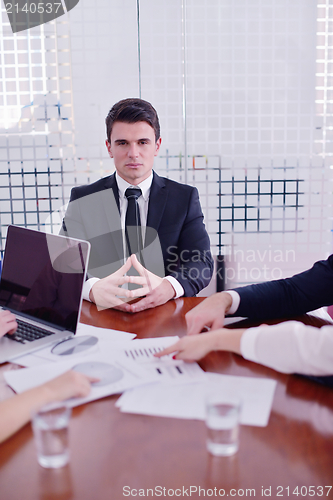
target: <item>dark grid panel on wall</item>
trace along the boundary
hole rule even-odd
[[[304,205],[300,205],[300,196],[304,194],[299,188],[303,180],[297,179],[272,180],[261,179],[259,174],[257,180],[248,179],[246,175],[243,180],[236,179],[232,176],[231,180],[227,180],[221,181],[221,188],[219,208],[219,220],[223,226],[223,222],[230,222],[232,232],[241,232],[284,232],[297,231],[298,210]],[[272,221],[282,221],[282,226],[278,229],[273,227]],[[287,226],[285,221],[293,221],[295,224],[293,228]],[[285,209],[293,209],[292,215],[286,216]],[[243,223],[236,228],[236,222]],[[221,234],[225,233],[221,228]],[[225,194],[226,191],[231,194]],[[278,209],[284,209],[280,212]],[[238,201],[241,197],[242,201]]]
[[[197,187],[200,195],[200,201],[205,217],[205,224],[211,239],[211,243],[214,254],[222,254],[231,252],[230,234],[255,233],[292,233],[302,231],[299,222],[305,218],[304,205],[305,201],[304,180],[297,176],[297,167],[276,167],[267,173],[260,168],[251,169],[243,168],[236,172],[231,168],[221,168],[223,159],[219,156],[196,155],[190,158],[188,163],[192,166],[188,171],[188,183]],[[179,182],[184,182],[184,157],[180,155],[171,155],[167,154],[160,156],[156,163],[158,173]]]

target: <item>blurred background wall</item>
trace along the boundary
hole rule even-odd
[[[303,270],[332,252],[333,67],[333,0],[147,0],[81,0],[73,10],[53,22],[13,35],[3,3],[1,7],[0,51],[0,236],[3,250],[8,224],[15,224],[42,230],[57,230],[58,219],[49,215],[58,211],[68,202],[71,186],[91,182],[114,171],[114,166],[105,149],[105,116],[114,102],[127,97],[141,97],[151,102],[158,112],[161,124],[162,148],[154,167],[159,174],[198,188],[214,255],[223,255],[226,263],[226,287],[278,278]]]

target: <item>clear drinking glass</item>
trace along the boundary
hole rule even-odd
[[[41,466],[47,468],[57,468],[65,466],[69,460],[68,427],[72,409],[65,405],[59,405],[55,407],[44,407],[33,414],[32,423],[35,440],[38,461]]]
[[[210,453],[216,456],[230,456],[237,452],[239,445],[239,431],[241,407],[241,401],[236,397],[220,394],[217,392],[208,392],[206,398],[206,416],[207,438],[207,448]]]

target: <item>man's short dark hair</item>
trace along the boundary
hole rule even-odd
[[[160,136],[160,126],[158,116],[156,111],[150,103],[144,100],[137,98],[127,98],[116,103],[111,109],[106,118],[106,124],[107,140],[110,141],[113,124],[117,121],[127,123],[134,123],[142,121],[147,122],[154,130],[156,143]]]

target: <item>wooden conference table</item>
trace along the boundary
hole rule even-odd
[[[183,498],[221,498],[224,489],[226,497],[264,497],[271,493],[271,498],[288,497],[327,497],[328,487],[333,485],[333,390],[298,376],[281,374],[229,353],[211,353],[199,364],[207,371],[252,377],[266,377],[278,381],[268,427],[263,428],[247,426],[241,428],[239,452],[234,457],[216,458],[207,453],[205,445],[205,423],[200,421],[153,417],[122,413],[114,406],[118,396],[111,396],[74,409],[71,424],[71,460],[69,466],[58,470],[44,470],[37,463],[30,424],[0,446],[0,500],[72,499],[77,500],[119,500],[123,498],[168,498],[173,495]],[[184,314],[202,299],[186,298],[170,302],[157,308],[132,315],[110,310],[98,312],[94,305],[84,301],[81,319],[85,323],[137,333],[138,338],[186,334]],[[303,321],[320,326],[325,322],[304,317]],[[333,498],[333,487],[327,498]]]

